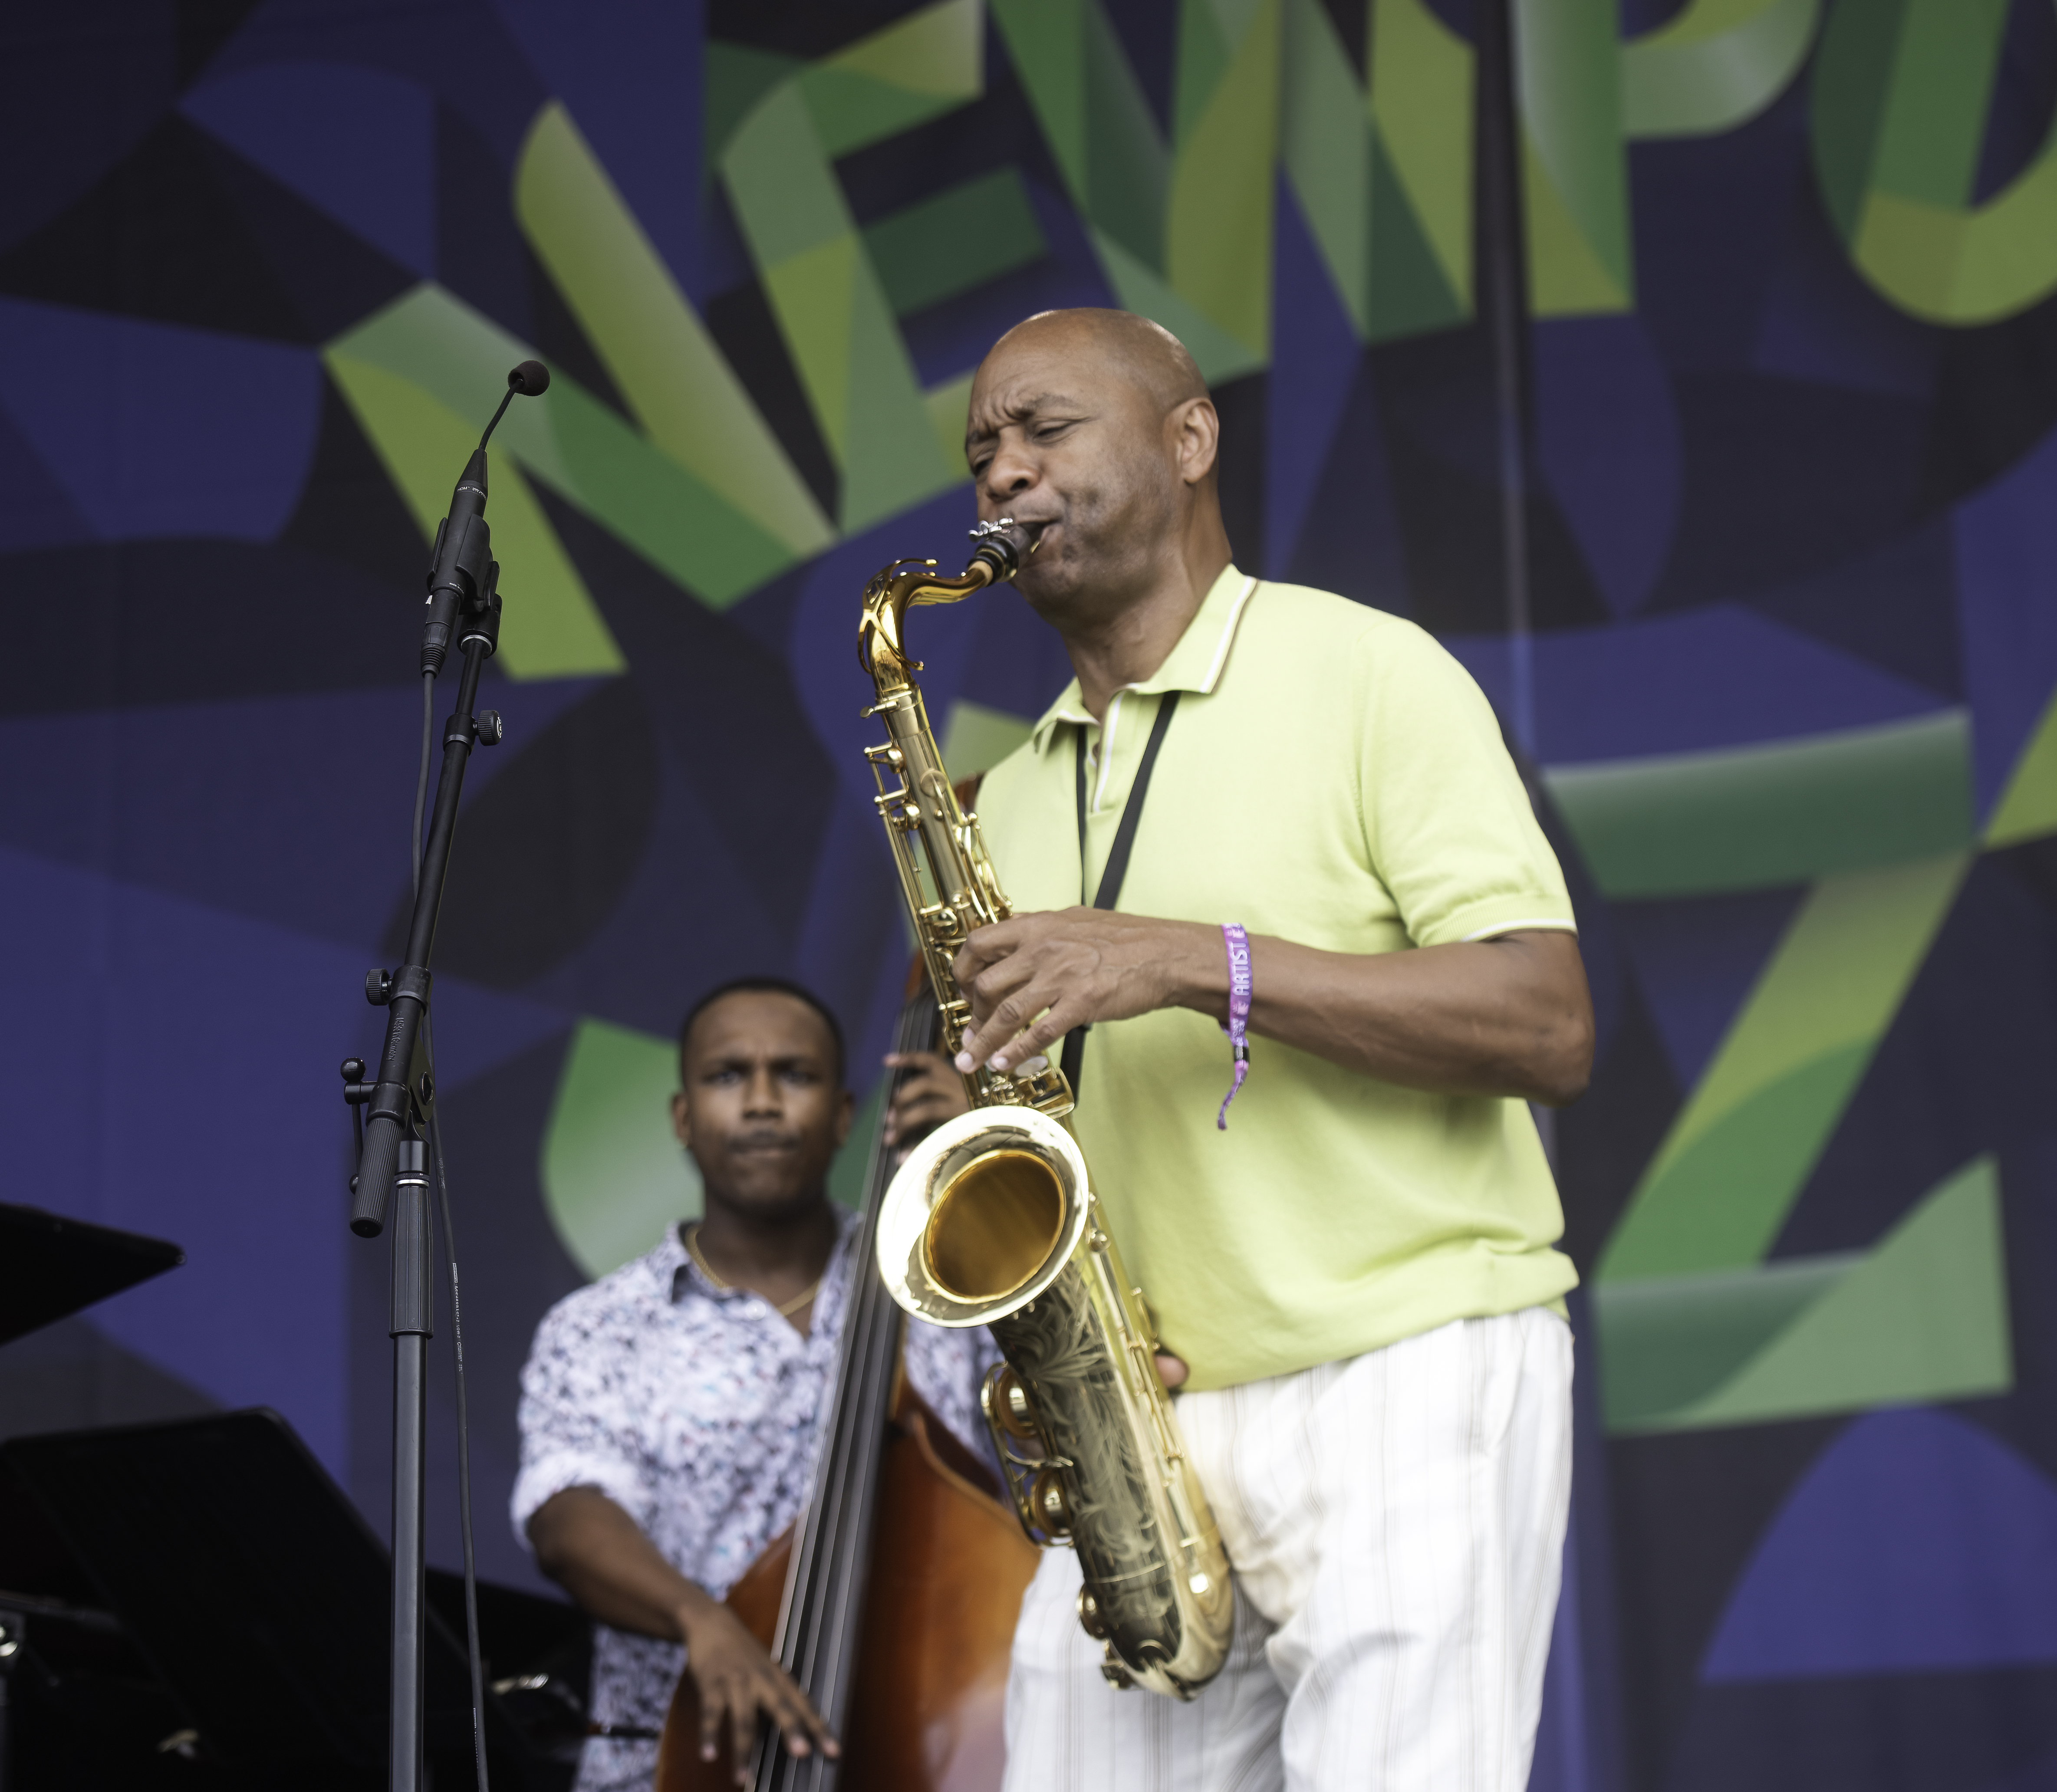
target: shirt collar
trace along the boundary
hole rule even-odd
[[[1243,573],[1232,564],[1223,569],[1171,652],[1154,674],[1121,689],[1149,695],[1177,690],[1211,694],[1219,683],[1242,616],[1259,581]],[[1092,725],[1076,676],[1034,724],[1031,736],[1035,752],[1042,754],[1059,723]]]
[[[648,1259],[663,1284],[668,1287],[670,1300],[675,1306],[689,1290],[717,1302],[754,1297],[748,1290],[712,1283],[694,1263],[683,1244],[684,1228],[694,1222],[688,1220],[672,1223]],[[838,1208],[838,1239],[825,1267],[822,1286],[825,1294],[830,1284],[841,1283],[843,1264],[859,1215],[848,1210]]]

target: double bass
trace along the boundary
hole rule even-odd
[[[725,1602],[780,1663],[842,1743],[840,1758],[789,1756],[777,1735],[761,1733],[750,1771],[754,1792],[998,1792],[1004,1762],[1003,1700],[1015,1621],[1037,1557],[985,1466],[946,1429],[908,1384],[900,1364],[903,1314],[884,1290],[875,1267],[877,1214],[894,1164],[881,1120],[873,1142],[838,1366],[810,1498],[799,1520],[737,1580]],[[661,1739],[655,1792],[733,1792],[736,1782],[725,1730],[715,1759],[700,1757],[699,1693],[689,1667],[676,1691]],[[894,1049],[918,1051],[932,1040],[936,1006],[925,989],[902,1011]]]

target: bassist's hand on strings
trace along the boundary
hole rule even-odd
[[[733,1742],[737,1783],[744,1784],[761,1715],[784,1733],[788,1752],[803,1756],[817,1746],[831,1758],[840,1754],[838,1743],[818,1713],[732,1610],[672,1567],[625,1510],[596,1488],[581,1485],[557,1493],[537,1509],[526,1527],[541,1568],[567,1590],[589,1615],[620,1630],[686,1644],[688,1672],[700,1694],[700,1748],[704,1759],[716,1757],[725,1720]]]
[[[841,1753],[837,1741],[799,1689],[729,1608],[704,1595],[681,1606],[676,1620],[687,1649],[687,1671],[692,1675],[700,1693],[700,1751],[703,1760],[715,1759],[727,1724],[737,1785],[747,1784],[751,1751],[762,1716],[783,1734],[788,1754],[806,1757],[815,1746],[831,1758]]]
[[[895,1075],[883,1124],[883,1139],[898,1161],[925,1135],[944,1122],[969,1110],[961,1079],[949,1061],[938,1052],[890,1053],[883,1061],[888,1070]]]

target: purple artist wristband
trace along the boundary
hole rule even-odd
[[[1252,989],[1250,948],[1246,931],[1240,923],[1225,923],[1222,927],[1228,961],[1230,980],[1229,1023],[1223,1029],[1231,1041],[1234,1064],[1232,1084],[1223,1102],[1217,1119],[1218,1130],[1226,1130],[1227,1108],[1244,1083],[1249,1064],[1247,1027]]]

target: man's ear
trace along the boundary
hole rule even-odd
[[[838,1149],[846,1142],[852,1127],[855,1113],[854,1097],[850,1091],[845,1089],[839,1094],[834,1141]]]
[[[671,1114],[675,1135],[681,1146],[690,1148],[690,1133],[687,1095],[682,1088],[672,1097]]]
[[[1215,469],[1219,447],[1219,415],[1209,398],[1203,397],[1190,399],[1172,410],[1167,421],[1181,479],[1187,485],[1199,485]]]

